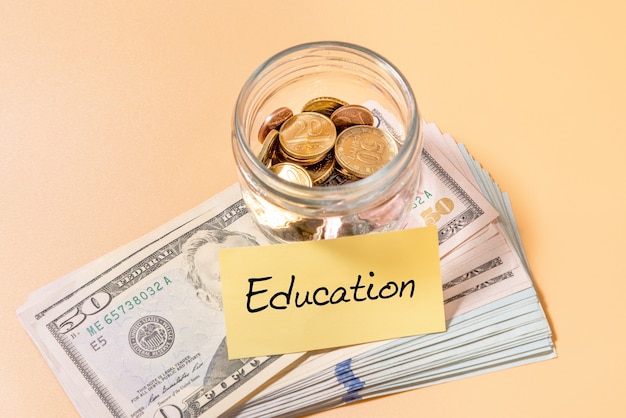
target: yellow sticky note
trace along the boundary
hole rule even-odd
[[[222,294],[226,326],[228,353],[230,359],[290,353],[343,346],[420,334],[445,331],[445,323],[438,247],[437,230],[434,226],[327,240],[254,247],[220,249],[219,254]]]

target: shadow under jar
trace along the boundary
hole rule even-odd
[[[420,156],[423,147],[421,121],[413,93],[406,79],[392,64],[376,53],[360,46],[339,42],[317,42],[294,46],[271,57],[256,69],[242,87],[233,112],[232,145],[238,171],[243,199],[249,211],[262,231],[271,241],[279,243],[327,239],[398,229],[411,208],[420,175]],[[397,154],[381,168],[366,177],[341,184],[329,184],[309,187],[290,182],[278,176],[262,163],[258,156],[262,145],[258,138],[260,129],[267,117],[278,108],[287,107],[298,115],[305,103],[319,97],[333,97],[350,104],[363,105],[372,111],[375,126],[387,132],[397,144]]]

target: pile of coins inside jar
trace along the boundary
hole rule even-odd
[[[329,186],[345,184],[368,176],[379,170],[397,154],[399,148],[392,136],[386,131],[374,126],[375,118],[369,109],[361,105],[351,104],[332,97],[319,97],[306,102],[300,113],[294,114],[292,110],[286,107],[278,108],[266,117],[259,130],[258,139],[263,144],[258,157],[262,163],[278,176],[290,182],[306,186]]]

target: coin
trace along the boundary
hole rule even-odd
[[[321,161],[315,164],[304,167],[309,174],[312,180],[314,186],[322,183],[328,179],[334,170],[335,162],[334,152],[331,149]]]
[[[333,148],[337,136],[335,126],[329,118],[319,113],[313,112],[305,112],[294,115],[282,124],[279,131],[279,140],[283,151],[292,157],[302,160],[314,160],[324,155]]]
[[[278,138],[280,133],[275,129],[271,129],[266,136],[263,142],[263,144],[258,157],[262,164],[269,168],[271,164],[279,144]]]
[[[306,167],[318,163],[323,160],[326,154],[321,154],[313,158],[306,159],[302,159],[293,157],[286,153],[284,151],[279,144],[274,155],[274,160],[277,162],[288,162],[300,165]]]
[[[269,132],[273,129],[278,129],[286,120],[290,118],[293,114],[292,110],[286,107],[280,107],[274,111],[268,116],[266,118],[260,127],[258,134],[258,138],[259,142],[263,143],[267,136]]]
[[[335,124],[338,133],[350,126],[357,125],[374,125],[374,117],[371,111],[367,108],[363,106],[354,104],[349,104],[336,109],[330,116],[331,121]]]
[[[281,178],[289,182],[301,185],[310,187],[313,185],[311,177],[305,169],[295,164],[291,163],[280,163],[270,167],[270,170],[276,174]]]
[[[338,135],[335,147],[335,156],[337,163],[341,166],[349,173],[360,178],[367,177],[380,169],[385,165],[397,154],[398,150],[396,143],[390,135],[384,130],[371,126],[356,125],[346,129]]]
[[[345,182],[358,180],[361,177],[358,177],[353,174],[340,165],[335,158],[335,163],[334,170],[337,174],[343,178]]]
[[[315,112],[323,114],[329,117],[334,111],[340,107],[349,104],[342,100],[332,97],[318,97],[306,102],[302,109],[302,112]]]

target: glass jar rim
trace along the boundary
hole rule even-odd
[[[254,171],[254,176],[275,193],[294,202],[331,202],[342,200],[347,195],[356,195],[361,196],[372,191],[378,186],[384,187],[391,173],[404,170],[413,160],[411,156],[415,148],[421,148],[422,135],[419,110],[411,87],[408,81],[398,68],[381,55],[363,46],[341,41],[317,41],[295,45],[279,52],[268,58],[253,71],[244,84],[237,98],[233,114],[233,135],[246,159],[246,163],[250,164]],[[257,80],[261,79],[265,71],[272,68],[286,58],[302,51],[316,51],[321,49],[328,51],[338,51],[350,54],[356,57],[366,58],[385,70],[396,83],[406,99],[409,116],[405,134],[405,141],[394,158],[382,168],[369,176],[350,183],[321,187],[309,187],[289,182],[277,176],[261,163],[247,142],[242,123],[243,108],[250,93]]]

